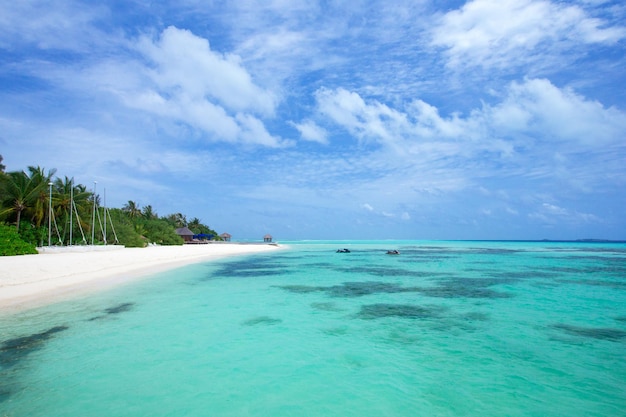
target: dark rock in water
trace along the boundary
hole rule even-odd
[[[244,321],[242,324],[246,326],[263,325],[271,325],[280,323],[283,321],[280,319],[272,318],[268,316],[259,316],[261,317],[257,317]]]
[[[107,314],[117,314],[131,310],[135,304],[136,303],[123,303],[114,307],[108,308],[104,310]]]
[[[445,309],[443,307],[435,306],[423,306],[400,304],[373,304],[362,306],[360,312],[358,313],[358,317],[364,319],[374,319],[388,317],[397,317],[411,319],[419,319],[438,318]]]
[[[44,342],[51,338],[54,334],[68,329],[68,326],[55,326],[46,331],[28,336],[11,339],[3,342],[0,346],[0,365],[3,367],[9,367],[14,365],[20,360],[24,358],[29,354],[43,346]]]
[[[608,328],[603,328],[583,327],[570,325],[561,323],[553,325],[554,328],[561,330],[571,335],[589,338],[612,341],[617,341],[626,338],[626,331],[620,329]]]

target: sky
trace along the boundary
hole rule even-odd
[[[0,0],[0,154],[7,171],[23,170],[32,165],[57,170],[57,177],[71,177],[106,197],[107,207],[121,207],[131,199],[141,207],[151,205],[159,215],[181,212],[237,239],[261,239],[267,232],[277,240],[334,239],[626,239],[626,6],[622,1],[594,0],[415,0],[409,1],[253,0],[102,0]]]

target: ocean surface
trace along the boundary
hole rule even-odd
[[[60,303],[0,319],[0,415],[37,417],[160,416],[482,416],[626,416],[626,245],[617,243],[417,241],[285,242],[290,248],[275,252],[191,265],[81,299]],[[386,255],[387,249],[399,249],[400,255]],[[335,253],[345,246],[351,253]]]

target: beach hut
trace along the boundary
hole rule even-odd
[[[230,234],[225,232],[226,233],[223,233],[219,236],[225,241],[231,241],[231,237],[232,237]]]
[[[272,236],[268,234],[266,234],[263,239],[264,241],[264,242],[268,243],[272,242]]]
[[[177,228],[176,231],[177,234],[182,237],[185,242],[191,242],[193,238],[194,234],[190,229],[186,227],[181,227],[183,228]]]

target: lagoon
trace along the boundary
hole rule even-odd
[[[286,242],[288,250],[196,263],[96,294],[0,318],[0,416],[304,416],[573,416],[624,416],[626,367],[626,245],[616,243],[558,242],[316,241]],[[387,249],[399,249],[400,256],[385,255]],[[346,246],[351,253],[335,253]]]

